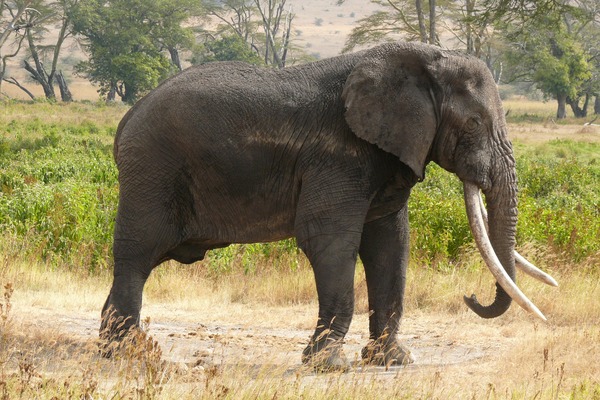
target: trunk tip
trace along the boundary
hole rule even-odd
[[[463,299],[467,306],[476,314],[480,317],[487,319],[495,318],[503,314],[507,311],[511,303],[511,298],[507,296],[506,301],[498,304],[496,300],[495,304],[488,306],[484,306],[479,303],[475,294],[473,294],[469,297],[463,295]]]

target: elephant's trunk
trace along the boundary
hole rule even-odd
[[[464,181],[465,197],[465,202],[470,225],[478,247],[488,267],[496,279],[496,296],[492,304],[484,306],[479,303],[474,295],[465,298],[465,302],[475,313],[484,318],[492,318],[502,315],[510,306],[512,300],[514,300],[525,309],[545,320],[544,316],[537,308],[520,290],[515,283],[515,258],[514,253],[517,216],[517,204],[516,175],[514,171],[514,159],[509,155],[507,161],[511,161],[508,170],[503,175],[493,177],[491,188],[487,189],[485,193],[488,204],[489,220],[489,238],[486,232],[485,222],[481,211],[479,189],[476,185]]]

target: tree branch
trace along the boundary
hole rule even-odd
[[[25,92],[32,100],[35,100],[35,96],[26,88],[19,83],[14,77],[8,79],[4,78],[3,81],[15,85]]]

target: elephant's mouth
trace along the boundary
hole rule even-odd
[[[487,214],[479,189],[475,184],[464,181],[464,195],[469,224],[477,246],[486,264],[497,282],[512,299],[524,309],[534,314],[543,320],[547,320],[541,312],[523,293],[517,286],[504,269],[492,246],[488,233]],[[551,286],[558,286],[557,282],[550,276],[522,257],[518,252],[514,251],[515,262],[515,266],[527,274]],[[468,306],[474,310],[480,306],[474,294],[473,296],[464,298]]]

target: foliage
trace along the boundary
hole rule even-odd
[[[107,95],[115,91],[126,103],[133,103],[140,95],[156,86],[163,79],[173,72],[178,67],[165,55],[166,50],[173,56],[179,46],[190,47],[192,40],[192,30],[182,26],[183,21],[199,12],[197,2],[190,0],[171,1],[167,0],[91,0],[78,3],[71,13],[74,31],[85,38],[85,46],[90,58],[77,66],[78,72],[100,86],[100,94]]]
[[[50,261],[55,260],[80,265],[92,270],[109,263],[112,228],[117,196],[117,177],[112,156],[112,146],[103,142],[114,130],[87,122],[76,125],[58,125],[35,120],[23,123],[14,120],[5,126],[4,134],[0,141],[0,226],[4,236],[3,245],[17,253],[34,255]]]
[[[495,32],[491,27],[490,20],[482,17],[484,10],[481,6],[481,0],[439,1],[377,0],[369,0],[380,8],[374,12],[359,20],[349,35],[342,52],[348,52],[357,47],[400,39],[428,43],[444,47],[451,47],[462,50],[479,58],[484,59],[497,80],[500,75],[501,67],[497,60],[499,54]],[[344,0],[339,0],[338,4],[343,4]]]
[[[483,0],[481,6],[484,11],[481,15],[481,18],[504,23],[514,23],[518,21],[524,24],[519,27],[524,31],[528,30],[532,28],[531,23],[535,24],[538,20],[547,18],[549,15],[556,16],[566,13],[572,13],[577,8],[568,2],[563,0],[536,0],[532,1],[522,0]]]
[[[524,33],[508,32],[509,37],[513,37],[518,44],[508,47],[504,57],[508,62],[509,71],[512,76],[508,79],[526,79],[536,83],[537,87],[548,97],[557,99],[559,107],[557,114],[557,118],[566,118],[565,108],[568,98],[577,98],[592,76],[592,67],[587,61],[589,57],[575,37],[568,32],[564,23],[550,16],[547,20],[539,20],[539,26],[535,31]]]
[[[359,20],[347,39],[343,52],[348,52],[356,47],[400,38],[407,40],[441,45],[440,36],[452,37],[454,46],[462,48],[468,53],[482,58],[487,57],[489,62],[491,55],[490,43],[493,31],[489,30],[489,20],[484,18],[478,18],[482,13],[481,0],[440,1],[374,0],[370,0],[380,8],[370,15]],[[447,39],[442,45],[448,46]],[[339,0],[339,5],[345,1]]]
[[[544,92],[551,95],[556,98],[561,95],[565,95],[571,97],[575,97],[586,80],[590,78],[590,70],[585,59],[584,53],[577,43],[563,36],[559,36],[549,41],[550,47],[544,47],[541,46],[534,51],[533,56],[533,61],[538,67],[534,73],[533,78],[539,88]]]
[[[292,23],[295,16],[290,7],[286,9],[286,0],[226,0],[222,1],[209,1],[206,6],[210,15],[214,16],[220,23],[215,30],[208,32],[205,46],[215,46],[210,42],[220,42],[215,45],[221,50],[221,54],[226,57],[240,57],[245,61],[256,63],[255,57],[249,55],[247,50],[241,48],[239,40],[233,40],[231,36],[237,36],[245,44],[247,48],[261,59],[263,64],[279,68],[285,67],[288,61],[289,52],[292,48],[291,41]],[[230,50],[224,49],[225,45],[231,45],[235,48]]]
[[[586,258],[600,255],[600,210],[598,206],[600,197],[600,165],[596,155],[600,153],[600,145],[596,144],[565,141],[554,141],[543,147],[523,149],[523,154],[517,154],[517,172],[520,184],[519,205],[518,244],[532,243],[553,248],[556,253],[578,262]],[[411,224],[413,228],[412,242],[413,258],[420,259],[427,264],[441,260],[458,258],[473,243],[465,214],[460,181],[436,165],[429,165],[426,179],[414,188],[409,205]]]
[[[193,64],[217,61],[242,61],[257,65],[264,65],[262,58],[246,44],[242,38],[236,35],[230,34],[211,41],[207,41],[204,45],[200,46],[194,51],[194,55],[191,61]]]
[[[547,97],[557,99],[557,118],[566,118],[566,104],[571,106],[576,117],[586,117],[588,104],[591,97],[600,93],[596,79],[600,69],[598,57],[600,50],[598,38],[600,34],[600,26],[597,22],[600,12],[596,0],[583,0],[576,2],[565,2],[554,0],[546,0],[541,2],[523,2],[521,6],[507,7],[505,2],[485,1],[494,6],[487,12],[493,15],[495,28],[501,31],[505,45],[506,77],[508,81],[527,81],[536,83],[537,87],[543,91]],[[579,102],[583,97],[584,101],[583,107]]]
[[[351,32],[342,51],[347,52],[359,46],[397,39],[401,35],[408,40],[416,40],[427,42],[428,32],[421,32],[426,26],[420,24],[425,17],[422,9],[417,8],[420,2],[414,2],[406,0],[396,0],[392,1],[380,0],[370,0],[371,3],[378,5],[380,9],[365,17],[359,20]],[[338,1],[339,5],[344,1]]]
[[[543,152],[529,154],[520,158],[518,172],[521,182],[519,239],[544,243],[562,252],[569,254],[572,259],[578,262],[591,255],[597,254],[600,250],[600,214],[599,199],[600,166],[596,157],[587,158],[587,154],[600,154],[600,146],[588,144],[575,145],[572,141],[552,141]],[[582,154],[582,162],[576,159],[573,154]]]

